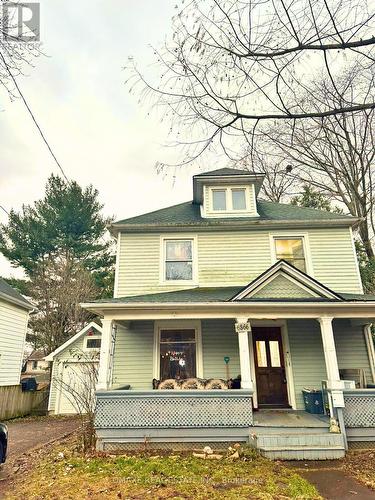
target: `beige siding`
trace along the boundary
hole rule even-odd
[[[28,311],[4,301],[0,300],[0,386],[17,385],[20,381],[21,366],[28,319]]]
[[[309,236],[310,246],[314,276],[317,280],[336,291],[350,293],[362,293],[361,285],[356,264],[356,256],[353,250],[351,235],[349,229],[322,229],[308,231]]]
[[[272,264],[270,231],[262,230],[250,230],[252,231],[208,232],[197,233],[198,259],[198,286],[212,286],[245,285],[265,270]],[[349,229],[344,228],[307,229],[301,232],[308,234],[308,250],[313,270],[313,276],[327,286],[338,292],[362,293]],[[184,286],[162,284],[160,280],[160,269],[161,255],[160,234],[122,234],[119,249],[118,277],[117,296],[135,295],[182,289]],[[291,231],[277,231],[278,235],[289,235]]]
[[[117,333],[114,358],[113,379],[113,386],[121,386],[129,383],[132,390],[148,390],[152,388],[153,366],[154,325],[152,321],[132,322],[128,329],[119,326]],[[231,377],[236,377],[240,372],[238,345],[237,337],[234,331],[234,322],[230,320],[223,321],[219,320],[202,320],[202,329],[203,371],[204,378],[226,378],[226,370],[223,356],[230,356],[229,368]]]
[[[139,322],[132,322],[129,328],[118,327],[114,354],[113,377],[113,386],[121,386],[125,384],[130,384],[132,390],[152,390],[153,368],[154,325],[152,321]]]
[[[298,408],[303,410],[304,406],[302,396],[302,390],[304,387],[318,389],[321,387],[321,382],[326,379],[326,372],[323,348],[319,323],[314,320],[288,320],[288,328],[290,348],[294,379],[296,399]],[[339,368],[364,368],[368,380],[371,379],[370,367],[362,327],[351,325],[350,320],[334,320],[334,330],[335,342]]]
[[[202,320],[202,337],[203,359],[203,374],[204,378],[218,378],[227,379],[226,366],[224,360],[225,355],[230,357],[229,368],[229,374],[230,378],[236,378],[240,373],[239,352],[237,335],[234,328],[234,321],[230,320]]]
[[[290,351],[293,372],[297,409],[304,409],[304,405],[302,395],[302,388],[320,389],[322,380],[326,380],[326,372],[324,356],[319,323],[313,320],[288,320],[287,324],[289,337]]]
[[[335,340],[339,369],[363,369],[365,372],[367,382],[371,382],[372,378],[368,354],[362,326],[353,326],[349,320],[334,320],[334,330]]]
[[[274,278],[271,282],[266,285],[253,295],[256,298],[308,298],[317,297],[318,295],[308,291],[281,275]]]

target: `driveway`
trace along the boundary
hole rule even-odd
[[[17,471],[17,462],[21,459],[23,454],[40,448],[71,433],[79,427],[79,419],[76,417],[54,417],[33,417],[7,422],[9,433],[9,442],[8,455],[6,464],[0,467],[0,498]]]

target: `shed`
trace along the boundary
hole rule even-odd
[[[95,390],[94,380],[96,371],[98,367],[101,341],[102,327],[95,322],[91,322],[82,329],[62,345],[46,357],[45,360],[52,363],[52,371],[48,409],[51,414],[72,414],[84,412],[84,408],[85,404],[81,401],[81,397],[84,398],[88,390],[93,391]]]

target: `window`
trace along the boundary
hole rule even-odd
[[[196,340],[195,329],[160,329],[160,380],[173,379],[183,379],[196,377]]]
[[[225,211],[227,207],[226,198],[226,190],[214,190],[212,191],[213,209],[215,211]]]
[[[193,240],[188,239],[180,240],[165,240],[165,270],[164,279],[167,281],[193,281]]]
[[[88,336],[86,337],[85,338],[85,343],[84,345],[86,350],[100,350],[101,344],[101,337],[97,336]]]
[[[33,370],[37,370],[38,366],[38,361],[32,361],[32,368]]]
[[[246,193],[245,189],[233,189],[231,190],[232,194],[232,204],[233,210],[246,210]]]
[[[237,187],[228,187],[219,189],[211,188],[211,198],[210,207],[213,212],[246,212],[248,209],[248,204],[247,200],[250,196],[250,187]]]
[[[275,247],[276,259],[279,260],[283,259],[302,271],[306,273],[306,264],[304,252],[303,238],[290,238],[286,239],[277,237],[275,240]]]

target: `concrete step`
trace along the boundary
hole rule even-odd
[[[343,435],[324,432],[320,433],[301,432],[301,428],[299,433],[277,433],[260,434],[250,433],[249,438],[249,444],[258,450],[264,456],[271,459],[298,460],[320,460],[342,458],[345,454],[345,448]]]
[[[294,447],[290,449],[267,448],[259,450],[261,455],[271,460],[329,460],[340,459],[345,456],[345,449],[342,447],[306,447],[302,446],[300,447]]]
[[[260,448],[267,446],[281,447],[300,446],[343,446],[343,436],[340,434],[325,433],[319,434],[302,433],[304,434],[290,434],[292,435],[283,434],[259,435],[255,437],[257,447]]]

